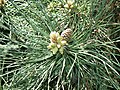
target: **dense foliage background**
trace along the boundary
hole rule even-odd
[[[67,90],[120,90],[120,8],[120,4],[119,0],[10,0],[0,6],[0,68],[0,89],[7,90]],[[55,31],[60,34],[67,29],[71,29],[70,35],[66,33],[64,34],[68,36],[64,36],[70,40],[66,40],[68,44],[63,46],[63,55],[59,51],[54,54],[47,47],[50,43],[50,33]]]

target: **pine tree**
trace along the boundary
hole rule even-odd
[[[33,1],[35,0],[23,1],[16,0],[14,1],[8,1],[5,9],[7,13],[6,15],[11,23],[9,25],[10,29],[12,38],[8,37],[10,41],[7,43],[6,48],[1,48],[7,51],[5,56],[3,52],[1,53],[3,64],[7,62],[13,60],[6,66],[2,67],[1,71],[7,68],[11,69],[0,75],[1,78],[3,78],[4,82],[3,88],[11,89],[24,90],[111,90],[109,89],[120,90],[120,63],[119,59],[120,53],[120,49],[115,44],[120,42],[119,38],[116,34],[120,31],[119,23],[114,20],[115,13],[113,12],[115,8],[112,7],[114,0],[53,0],[43,0]],[[10,57],[6,57],[7,54]]]

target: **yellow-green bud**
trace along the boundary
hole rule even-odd
[[[49,45],[49,46],[46,47],[49,49],[56,47],[56,43],[51,42]]]
[[[59,50],[58,49],[57,47],[53,48],[50,50],[54,53],[52,54],[57,54],[55,53]]]
[[[64,48],[62,46],[59,50],[60,53],[63,54]]]
[[[57,43],[57,37],[60,36],[58,32],[51,32],[50,35],[50,41],[54,43]]]
[[[68,0],[66,4],[64,6],[65,8],[72,9],[74,5],[72,4],[74,4],[74,0]]]
[[[60,53],[63,54],[63,48],[64,50],[63,46],[66,45],[67,45],[67,41],[63,40],[63,37],[58,34],[60,33],[56,32],[51,32],[50,35],[50,39],[51,43],[46,47],[51,50],[53,54],[57,54],[55,53],[59,50]]]

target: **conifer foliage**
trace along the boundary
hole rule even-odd
[[[119,46],[120,42],[120,29],[119,20],[116,21],[116,17],[119,18],[119,11],[115,11],[119,9],[118,1],[110,0],[25,0],[12,0],[2,3],[2,7],[6,13],[0,12],[0,27],[2,27],[0,35],[0,81],[0,86],[5,90],[51,90],[120,90],[120,50]],[[7,29],[8,33],[4,34]]]

